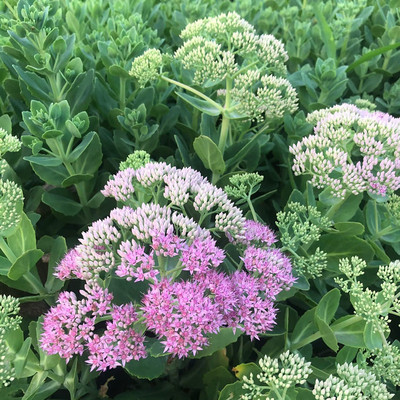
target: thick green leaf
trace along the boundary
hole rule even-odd
[[[238,379],[242,380],[243,376],[250,377],[251,372],[252,373],[254,377],[261,372],[261,368],[256,364],[252,362],[250,363],[243,363],[238,365],[233,368],[232,369],[237,379]]]
[[[327,324],[330,324],[338,308],[341,295],[339,290],[336,287],[322,297],[316,308],[315,316],[319,318]]]
[[[85,137],[81,144],[85,141],[85,139],[89,136],[88,140],[83,147],[84,147],[83,152],[81,148],[79,150],[79,154],[74,163],[73,163],[75,171],[78,174],[84,175],[89,174],[94,174],[98,169],[102,162],[102,146],[98,134],[94,132],[89,132]]]
[[[45,139],[49,139],[56,138],[63,135],[63,132],[60,130],[52,129],[54,130],[49,130],[43,133],[42,138]]]
[[[333,226],[342,234],[358,236],[363,234],[365,230],[364,225],[358,222],[338,222]]]
[[[45,381],[48,376],[49,372],[45,371],[40,371],[35,374],[31,381],[29,386],[21,400],[28,400],[33,398],[33,397],[44,384]]]
[[[397,48],[400,47],[400,42],[397,42],[392,44],[384,46],[381,47],[370,51],[366,53],[357,59],[357,60],[347,67],[346,72],[349,72],[358,66],[365,62],[369,61],[375,57]]]
[[[232,328],[221,328],[219,332],[214,334],[209,334],[209,344],[202,350],[198,352],[190,358],[196,358],[196,359],[205,357],[211,355],[215,352],[224,348],[230,344],[236,342],[237,340],[243,333],[240,329],[236,329],[234,333]]]
[[[318,3],[314,8],[316,18],[321,31],[321,36],[323,41],[329,58],[336,59],[336,45],[332,31],[325,18],[322,12],[323,3]]]
[[[0,117],[0,128],[2,128],[7,132],[10,134],[12,133],[12,124],[10,116],[7,114],[5,114]]]
[[[214,173],[220,175],[224,173],[225,169],[225,163],[221,152],[216,144],[207,136],[202,135],[194,140],[193,145],[195,151],[203,163],[206,168],[211,170]]]
[[[182,92],[175,92],[177,95],[194,107],[207,115],[216,116],[220,115],[222,110],[222,107],[217,108],[215,105],[211,104],[208,102],[192,96],[186,93]]]
[[[317,327],[315,323],[315,314],[316,308],[306,311],[298,321],[292,334],[292,339],[291,337],[292,344],[296,344],[300,342],[304,339],[308,337],[317,332]]]
[[[328,256],[328,269],[332,271],[339,272],[338,267],[339,259],[347,257],[357,256],[367,261],[371,261],[374,255],[374,251],[370,245],[366,241],[355,236],[340,235],[335,233],[323,235],[319,240],[318,245],[322,251],[326,252]]]
[[[218,400],[231,400],[240,399],[242,395],[248,394],[248,390],[247,389],[243,389],[243,383],[240,381],[234,383],[226,385],[219,395]]]
[[[42,197],[42,201],[56,211],[64,215],[69,216],[73,216],[79,213],[82,209],[82,205],[68,197],[64,196],[60,190],[54,189],[54,190],[43,193]]]
[[[110,75],[115,76],[121,78],[129,79],[131,77],[127,71],[121,67],[117,65],[112,65],[108,68],[108,73],[109,71]]]
[[[36,249],[32,249],[25,252],[25,253],[18,257],[16,261],[11,266],[7,275],[9,279],[16,280],[22,277],[26,273],[33,267],[35,266],[38,260],[42,257],[43,253],[41,250]]]
[[[11,261],[4,257],[0,256],[0,275],[7,275],[10,267],[11,267],[12,263]]]
[[[124,368],[130,374],[140,379],[146,379],[151,380],[160,377],[164,373],[167,362],[168,356],[160,357],[154,357],[148,356],[145,358],[143,358],[137,361],[133,360],[127,363]]]
[[[365,347],[363,335],[364,332],[365,322],[362,318],[354,315],[347,315],[337,320],[333,323],[330,326],[334,333],[339,343],[352,347],[359,348]]]
[[[8,245],[13,253],[18,257],[25,253],[27,251],[32,249],[36,249],[36,237],[34,229],[31,222],[26,214],[22,214],[22,218],[17,230],[11,235],[7,239]]]
[[[374,329],[374,325],[372,322],[368,321],[365,325],[364,332],[364,339],[366,347],[371,350],[378,349],[382,348],[383,344],[382,342],[382,338],[378,330]]]
[[[86,182],[91,180],[92,178],[93,180],[93,175],[91,174],[74,174],[76,175],[71,175],[71,176],[67,178],[63,181],[61,186],[64,188],[77,184],[81,182]]]
[[[27,72],[18,66],[14,64],[14,69],[15,69],[20,78],[27,87],[29,91],[35,99],[41,100],[47,103],[50,103],[52,99],[50,98],[49,93],[51,93],[51,89],[46,80],[40,77],[32,72]]]
[[[85,136],[79,145],[75,147],[75,148],[70,154],[68,157],[68,162],[74,162],[78,159],[91,143],[94,139],[95,135],[97,135],[96,133],[92,131],[85,135]]]
[[[79,112],[86,110],[90,102],[95,85],[94,84],[94,72],[92,69],[78,75],[75,79],[67,93],[66,98],[70,104],[71,110],[71,115],[74,115]]]
[[[353,347],[347,346],[343,346],[343,347],[338,353],[336,357],[336,360],[337,364],[352,363],[358,352],[358,349]]]
[[[322,339],[327,346],[334,351],[337,352],[339,348],[337,340],[334,333],[327,323],[323,320],[317,316],[315,316],[315,321],[318,327]]]
[[[24,160],[28,161],[31,163],[43,166],[48,167],[60,166],[62,164],[62,160],[61,159],[50,156],[28,156],[24,157]]]
[[[32,168],[38,177],[48,184],[55,186],[61,186],[63,181],[70,175],[64,165],[60,165],[55,167],[49,167],[41,165],[35,164],[31,164]]]
[[[49,254],[49,258],[47,272],[47,279],[45,285],[46,289],[50,292],[55,292],[61,289],[64,284],[64,282],[56,278],[54,274],[55,268],[61,260],[67,251],[67,245],[64,237],[60,236],[55,238],[48,236],[42,236],[38,242],[37,245],[43,252]]]
[[[15,375],[18,379],[22,376],[25,365],[26,365],[28,353],[31,347],[31,338],[27,338],[24,342],[22,346],[16,355],[13,362],[15,370]]]

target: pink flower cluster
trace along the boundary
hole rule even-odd
[[[318,188],[331,188],[333,196],[344,198],[348,193],[358,194],[365,191],[384,196],[391,193],[400,188],[400,120],[382,112],[365,110],[349,104],[343,104],[327,109],[313,112],[307,118],[308,122],[315,124],[314,134],[303,138],[302,140],[290,147],[290,152],[294,155],[293,170],[296,175],[305,174],[311,174],[311,183]]]
[[[79,279],[85,281],[85,290],[81,291],[79,300],[74,293],[62,292],[57,303],[44,318],[41,347],[50,354],[58,354],[67,359],[77,354],[89,353],[87,361],[93,369],[104,370],[147,356],[143,332],[152,331],[164,346],[167,353],[184,358],[208,346],[209,334],[216,333],[223,327],[239,329],[254,338],[273,327],[276,314],[274,300],[279,292],[290,287],[294,283],[289,259],[278,249],[271,247],[276,240],[273,231],[258,222],[244,220],[240,210],[227,200],[226,194],[206,181],[199,173],[190,169],[179,170],[163,164],[151,163],[137,170],[127,169],[129,173],[125,178],[131,180],[127,186],[150,188],[156,200],[162,193],[171,204],[143,203],[135,209],[127,205],[112,210],[107,218],[94,222],[82,236],[78,245],[66,255],[57,267],[56,274],[61,279]],[[225,253],[219,246],[210,229],[202,226],[187,215],[184,207],[189,201],[199,220],[216,216],[212,223],[214,228],[225,233],[232,243],[236,244],[241,257],[236,260],[239,270],[229,274],[224,264]],[[117,294],[108,292],[107,286],[110,281],[116,282],[123,279],[131,283],[133,291],[136,282],[143,281],[147,289],[141,294],[141,301],[135,304],[114,305],[113,301]],[[116,194],[119,200],[128,202],[134,194],[124,190],[120,197],[118,190],[123,186],[123,175],[119,173],[108,182],[105,191]],[[101,330],[99,324],[105,321],[105,329]],[[140,333],[134,329],[142,325]]]

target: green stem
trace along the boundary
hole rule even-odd
[[[54,296],[53,292],[52,294],[46,294],[30,296],[26,296],[18,298],[20,304],[31,302],[37,302],[43,300],[44,300],[55,297]]]
[[[249,195],[246,199],[247,203],[249,206],[254,221],[258,222],[258,219],[257,214],[255,210],[251,200]]]
[[[120,80],[120,91],[119,98],[120,110],[124,110],[125,109],[126,101],[126,78],[121,77]]]
[[[210,98],[199,91],[189,86],[169,78],[161,75],[161,79],[180,87],[194,94],[208,102],[211,105],[218,109],[221,113],[223,112],[223,108],[221,105],[214,101]]]
[[[260,62],[258,61],[254,61],[256,62],[253,62],[241,69],[232,75],[231,79],[233,80],[238,76],[243,73],[255,66]]]

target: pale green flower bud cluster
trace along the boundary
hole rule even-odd
[[[280,232],[282,245],[297,255],[293,260],[296,267],[300,272],[308,274],[313,277],[320,276],[322,272],[327,266],[327,254],[317,248],[314,253],[306,257],[296,254],[297,250],[301,247],[306,250],[310,247],[312,243],[318,241],[323,230],[327,229],[332,225],[328,218],[324,217],[315,207],[303,205],[297,202],[292,202],[287,205],[287,211],[278,212],[276,224]]]
[[[395,225],[400,225],[400,196],[395,194],[392,194],[389,198],[389,199],[386,203],[387,210],[389,211],[390,217],[390,221]]]
[[[336,17],[332,22],[332,31],[335,38],[336,39],[340,38],[349,28],[356,18],[361,11],[367,7],[367,0],[355,0],[351,1],[343,0],[338,0],[336,3],[336,9],[334,13]]]
[[[257,173],[245,173],[243,174],[236,174],[229,178],[231,184],[224,187],[225,192],[231,197],[234,198],[241,199],[241,198],[245,199],[250,196],[258,190],[259,184],[263,181],[263,177]]]
[[[368,372],[357,365],[345,363],[337,366],[337,376],[330,375],[326,380],[322,381],[317,379],[314,386],[313,393],[316,400],[386,400],[391,399],[394,395],[389,393],[385,385],[379,381],[372,372]]]
[[[126,160],[121,162],[119,166],[119,170],[121,171],[127,169],[127,168],[131,168],[135,170],[145,165],[150,162],[150,154],[143,150],[136,150],[138,151],[134,151],[134,153],[129,155]]]
[[[272,74],[282,75],[286,73],[285,62],[289,59],[282,43],[273,36],[265,34],[257,35],[254,27],[234,12],[198,20],[188,25],[181,33],[181,37],[184,41],[183,45],[175,52],[175,58],[182,61],[183,67],[194,71],[193,84],[211,86],[227,80],[226,89],[218,89],[218,95],[229,96],[237,112],[241,115],[260,122],[267,118],[281,118],[285,112],[294,112],[297,108],[297,96],[295,91],[287,80]]]
[[[249,400],[257,398],[262,395],[260,398],[268,398],[264,395],[271,395],[278,392],[281,396],[291,387],[305,383],[308,377],[312,372],[311,363],[306,361],[303,357],[286,351],[277,358],[273,358],[266,356],[259,360],[259,365],[262,371],[256,377],[261,384],[255,384],[254,377],[252,372],[249,377],[243,376],[243,389],[247,389],[251,392],[241,396],[241,400]]]
[[[156,49],[148,49],[143,55],[138,57],[133,61],[131,69],[129,73],[132,77],[136,78],[140,87],[144,87],[148,81],[151,81],[155,79],[159,76],[160,69],[162,66],[162,55],[160,51]]]
[[[20,150],[22,144],[20,140],[16,137],[8,133],[5,129],[1,128],[0,129],[0,157],[1,157],[7,152],[16,152]]]
[[[381,332],[383,335],[390,332],[389,323],[392,321],[388,318],[391,313],[398,315],[400,312],[400,302],[399,298],[400,294],[399,288],[400,276],[400,260],[392,262],[387,266],[380,266],[377,275],[382,281],[381,286],[381,291],[374,291],[368,288],[364,288],[363,284],[356,278],[363,275],[366,264],[363,260],[357,257],[352,257],[351,260],[347,259],[341,259],[339,263],[339,270],[345,275],[347,279],[339,278],[335,278],[335,282],[340,286],[343,291],[351,294],[351,301],[356,314],[360,316],[366,321],[372,324],[375,332]]]
[[[18,315],[19,311],[19,303],[17,299],[9,296],[0,295],[0,388],[7,386],[15,379],[14,372],[8,352],[8,348],[4,336],[7,332],[16,330],[23,319]]]
[[[18,225],[21,219],[21,215],[23,206],[23,193],[21,188],[17,184],[13,182],[8,180],[4,181],[0,179],[0,235],[3,234],[3,235],[14,227]]]
[[[363,355],[365,359],[365,365],[370,367],[372,372],[378,377],[379,377],[385,381],[389,381],[396,386],[400,386],[400,353],[399,342],[396,341],[395,343],[385,346],[380,349],[375,349],[372,351],[365,351]]]
[[[256,119],[257,121],[261,121],[265,118],[282,118],[285,112],[294,112],[297,108],[297,95],[295,90],[286,79],[272,75],[267,75],[261,76],[260,70],[251,70],[237,76],[235,80],[235,85],[231,92],[234,100],[239,103],[238,111],[245,115],[250,115],[252,119]]]

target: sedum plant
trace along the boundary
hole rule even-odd
[[[294,282],[289,259],[273,246],[275,239],[271,230],[262,224],[244,219],[241,211],[229,200],[225,192],[211,184],[198,172],[190,168],[178,169],[165,163],[148,162],[146,155],[141,152],[133,155],[122,165],[123,169],[110,179],[102,192],[105,196],[114,197],[120,204],[107,218],[95,222],[83,234],[79,244],[66,255],[57,268],[57,276],[61,279],[79,279],[85,285],[78,295],[72,292],[61,292],[57,302],[44,318],[41,346],[49,354],[59,354],[68,360],[76,354],[88,353],[88,362],[93,369],[102,370],[120,365],[129,367],[129,361],[155,356],[157,351],[181,358],[201,353],[216,338],[229,333],[234,341],[243,331],[253,339],[273,327],[277,311],[274,306],[274,299],[281,290],[289,288]],[[226,241],[233,243],[224,250],[219,246]],[[104,330],[97,329],[97,323],[106,321]],[[152,332],[152,340],[145,332]],[[137,170],[131,167],[143,164]]]
[[[189,73],[183,73],[189,78],[178,81],[161,74],[162,79],[185,90],[185,92],[175,92],[178,96],[194,107],[195,116],[199,111],[212,117],[222,116],[222,120],[218,127],[218,135],[213,139],[203,134],[194,141],[194,149],[206,168],[212,169],[214,183],[225,170],[224,153],[226,148],[239,141],[244,133],[239,129],[235,129],[234,120],[251,120],[264,124],[264,129],[272,119],[282,118],[285,112],[294,112],[297,108],[297,96],[289,81],[285,79],[287,54],[282,43],[273,36],[265,34],[258,35],[254,27],[234,12],[201,19],[187,25],[180,36],[184,43],[174,52],[174,59],[180,62]],[[160,72],[162,56],[158,50],[151,49],[134,60],[130,73],[143,86],[146,82],[157,78]],[[192,129],[198,130],[195,120]],[[209,154],[216,160],[209,161]]]

